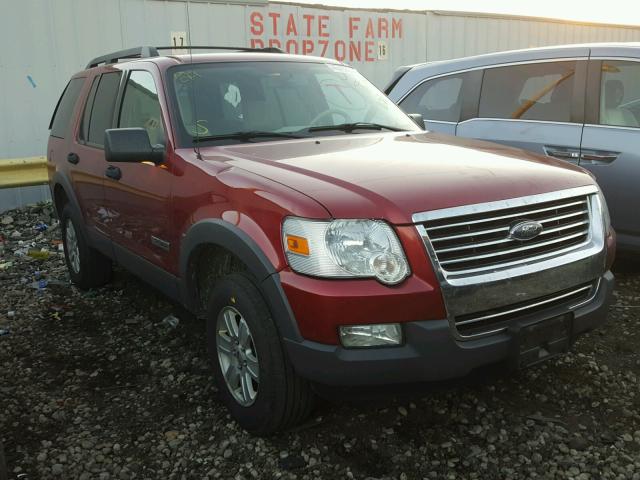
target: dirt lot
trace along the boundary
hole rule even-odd
[[[130,275],[118,270],[113,285],[84,293],[68,284],[62,256],[57,249],[59,230],[48,205],[0,214],[0,436],[6,447],[10,472],[21,479],[58,478],[70,479],[319,478],[570,479],[640,479],[640,261],[620,258],[615,266],[618,288],[607,326],[579,340],[572,354],[511,376],[494,368],[453,383],[397,388],[393,394],[376,391],[341,392],[347,399],[322,401],[313,419],[301,428],[269,439],[252,438],[237,427],[227,414],[212,383],[204,346],[204,325]],[[162,320],[171,313],[181,320],[175,328]],[[43,246],[51,251],[47,259],[31,258],[38,253]]]

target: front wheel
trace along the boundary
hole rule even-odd
[[[259,290],[247,275],[234,273],[225,277],[218,282],[210,299],[207,320],[207,339],[209,354],[214,370],[216,381],[226,404],[235,420],[246,430],[257,435],[267,435],[285,429],[302,421],[310,414],[314,404],[314,396],[310,384],[296,374],[282,347],[278,332],[263,298]]]

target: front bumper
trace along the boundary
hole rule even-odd
[[[305,378],[321,384],[347,386],[388,384],[440,380],[464,376],[478,367],[509,360],[513,350],[513,335],[508,331],[476,339],[461,341],[454,339],[448,319],[411,322],[403,324],[405,340],[404,346],[366,349],[345,349],[339,346],[327,345],[305,340],[300,342],[285,339],[285,346],[296,371]],[[597,293],[590,302],[574,310],[571,337],[572,342],[581,334],[591,330],[605,322],[615,281],[611,272],[606,272],[602,277]],[[557,307],[530,314],[525,313],[515,321],[530,324],[566,313],[566,307]]]

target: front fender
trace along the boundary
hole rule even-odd
[[[259,287],[274,319],[282,337],[289,340],[301,341],[301,337],[289,303],[282,288],[277,270],[258,245],[247,233],[229,222],[217,219],[206,219],[193,224],[186,233],[181,243],[179,263],[181,282],[181,297],[188,309],[194,312],[198,310],[195,279],[190,270],[190,257],[200,246],[211,245],[221,247],[232,253],[243,262],[256,280]]]

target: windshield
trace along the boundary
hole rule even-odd
[[[229,62],[194,64],[171,68],[168,74],[177,112],[181,143],[188,146],[199,140],[201,144],[235,143],[250,141],[270,141],[294,136],[312,136],[367,132],[372,127],[382,130],[416,130],[417,126],[381,92],[351,67],[326,63],[286,62]],[[242,132],[258,132],[257,136],[235,135]],[[328,127],[341,125],[342,129],[317,129],[312,127]],[[273,138],[264,133],[275,133]]]

